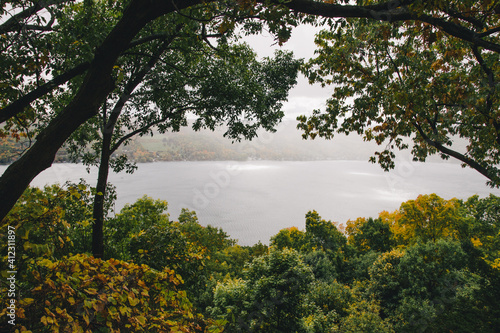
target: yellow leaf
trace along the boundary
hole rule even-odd
[[[479,247],[483,245],[479,238],[475,237],[471,238],[471,241],[474,247]]]
[[[74,326],[73,324],[73,329],[72,333],[82,333],[84,332],[82,327],[80,326],[79,326],[76,322]]]
[[[89,289],[85,289],[85,292],[91,295],[93,295],[97,294],[97,290],[94,288],[87,288]]]
[[[143,316],[139,316],[135,318],[139,321],[139,322],[141,325],[145,325],[146,321],[146,318]]]
[[[21,235],[21,238],[26,240],[27,239],[28,239],[29,234],[30,230],[27,230],[24,235]]]
[[[137,298],[128,296],[128,300],[131,306],[135,306],[140,302],[138,298],[137,300]]]
[[[83,317],[87,325],[91,324],[90,323],[90,322],[89,318],[87,314],[84,314]]]
[[[92,309],[92,302],[87,300],[84,300],[84,306],[90,309],[91,307]]]
[[[32,298],[25,298],[21,301],[23,305],[28,305],[34,302],[34,299]]]
[[[120,305],[119,310],[121,314],[122,315],[124,316],[128,314],[129,312],[130,314],[130,308],[124,306],[121,306]]]
[[[52,289],[56,289],[55,285],[53,281],[49,279],[47,279],[46,282]]]

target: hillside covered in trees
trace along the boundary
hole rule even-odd
[[[313,140],[304,140],[301,136],[296,121],[286,120],[279,125],[275,133],[260,131],[253,140],[237,142],[223,137],[224,129],[220,128],[215,131],[204,130],[196,132],[188,127],[178,132],[156,133],[135,137],[124,146],[117,149],[114,156],[126,155],[129,161],[137,163],[145,163],[159,161],[216,161],[231,160],[235,161],[256,160],[272,160],[299,161],[322,160],[357,160],[368,161],[377,145],[368,143],[357,135],[337,135],[334,141],[321,139]],[[10,164],[20,156],[21,152],[29,147],[29,142],[25,137],[17,141],[13,138],[2,138],[3,142],[0,146],[0,164]],[[63,147],[56,156],[56,163],[74,162],[79,163],[81,159],[70,156],[67,147]],[[465,142],[458,137],[454,139],[456,145],[465,146]],[[444,162],[439,158],[435,156],[427,160],[434,162]],[[410,159],[408,152],[402,152],[397,156],[404,156]],[[447,162],[459,163],[453,160]],[[91,146],[86,148],[91,151]]]
[[[311,141],[302,139],[299,131],[296,127],[297,122],[289,120],[279,125],[275,133],[260,131],[257,137],[250,141],[235,142],[223,137],[224,129],[218,129],[214,132],[207,130],[196,132],[187,127],[178,132],[157,133],[134,137],[127,145],[121,147],[115,152],[114,156],[126,155],[128,160],[137,163],[160,161],[208,161],[233,160],[237,161],[252,160],[363,160],[368,161],[376,145],[365,144],[359,136],[340,136],[334,141],[319,140]],[[13,138],[3,138],[3,142],[0,146],[0,164],[10,164],[19,157],[21,152],[29,146],[28,140],[21,138],[18,142]],[[70,156],[67,148],[63,147],[56,156],[56,162],[81,162],[81,159]],[[88,151],[93,148],[87,147]]]
[[[306,214],[305,231],[292,226],[271,237],[270,245],[240,246],[221,229],[200,224],[195,212],[184,210],[176,220],[165,213],[168,206],[165,201],[144,197],[125,207],[117,214],[106,218],[104,259],[91,257],[92,189],[81,183],[28,189],[8,217],[2,233],[12,235],[8,230],[16,229],[16,247],[19,252],[15,262],[18,273],[16,284],[20,297],[14,312],[18,331],[53,332],[335,332],[497,332],[500,322],[500,198],[492,195],[486,198],[472,197],[465,201],[454,199],[446,200],[435,195],[424,195],[403,203],[395,212],[381,212],[378,216],[348,221],[345,230],[339,229],[339,223],[324,220],[313,210]],[[5,319],[11,312],[4,307],[0,315]],[[2,283],[2,295],[7,295],[9,288]],[[106,205],[108,213],[112,202],[111,197]],[[1,253],[8,253],[4,242]]]

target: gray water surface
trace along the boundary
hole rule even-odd
[[[361,161],[337,161],[295,162],[286,161],[210,162],[161,162],[141,164],[134,174],[110,174],[110,181],[117,187],[118,199],[116,205],[116,213],[127,203],[131,203],[146,194],[151,197],[168,201],[171,219],[176,220],[182,207],[196,211],[201,224],[221,227],[233,238],[238,239],[240,245],[251,245],[260,240],[265,243],[282,228],[296,226],[303,230],[305,223],[305,214],[310,210],[316,210],[324,219],[342,223],[358,217],[375,217],[383,210],[394,211],[404,201],[415,198],[420,194],[435,193],[446,199],[455,198],[465,199],[475,194],[485,197],[490,193],[500,195],[500,190],[493,190],[485,185],[486,179],[478,173],[451,163],[415,163],[408,161],[397,161],[396,169],[388,173],[381,170],[380,166]],[[62,184],[68,180],[77,182],[82,177],[95,187],[96,173],[94,168],[89,175],[83,166],[74,164],[57,164],[40,174],[32,183],[33,187],[57,182]],[[7,168],[1,165],[0,172]]]

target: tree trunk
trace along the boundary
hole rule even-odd
[[[96,75],[95,70],[94,73],[89,73],[88,83],[74,99],[72,103],[65,108],[38,136],[33,146],[18,160],[9,166],[0,179],[0,219],[4,218],[33,179],[42,171],[51,166],[57,152],[69,136],[83,123],[96,114],[99,107],[113,87],[110,75]]]
[[[111,148],[113,132],[119,117],[126,103],[131,97],[133,92],[151,70],[156,64],[167,47],[175,37],[174,35],[160,47],[155,54],[139,72],[127,84],[122,94],[112,111],[108,120],[104,119],[103,135],[101,151],[101,157],[94,201],[93,210],[93,223],[92,252],[94,257],[99,258],[103,258],[104,254],[104,235],[103,231],[104,223],[104,207],[109,171],[109,165],[111,154],[118,148],[120,143]],[[178,31],[181,27],[181,26],[178,27]]]
[[[107,187],[107,183],[109,172],[109,164],[111,152],[110,148],[112,135],[114,127],[114,123],[112,127],[108,131],[108,125],[103,132],[103,140],[101,154],[101,158],[99,167],[98,178],[96,186],[96,193],[94,198],[93,211],[93,221],[92,244],[92,253],[95,258],[103,258],[104,254],[104,235],[103,231],[104,221],[104,206]]]

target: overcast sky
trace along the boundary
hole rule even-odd
[[[282,46],[277,45],[270,34],[265,32],[261,35],[249,36],[244,39],[258,54],[261,57],[273,56],[275,49],[289,50],[293,51],[296,58],[305,58],[306,60],[314,56],[314,51],[316,48],[314,41],[315,32],[320,29],[307,25],[301,25],[293,30],[291,39]],[[332,87],[323,88],[319,85],[310,85],[305,77],[300,74],[297,85],[290,91],[289,100],[284,106],[284,110],[286,114],[285,119],[295,119],[298,115],[305,114],[310,114],[313,109],[320,109],[324,110],[326,101],[331,95]]]

